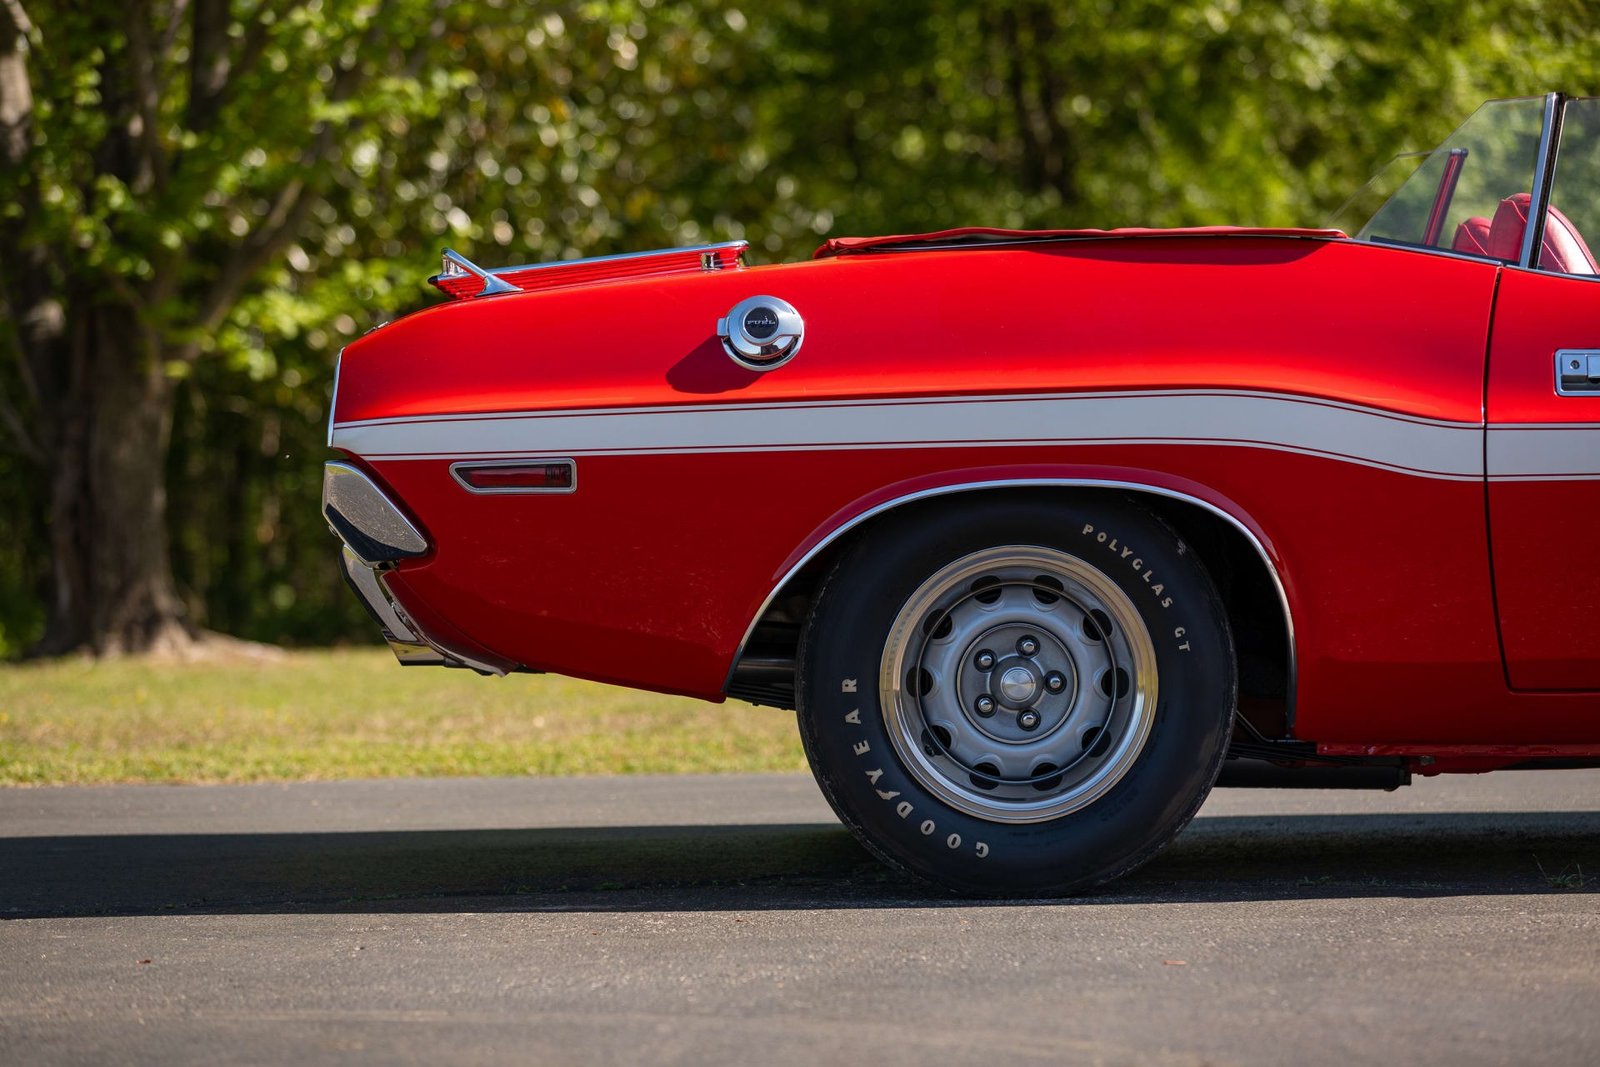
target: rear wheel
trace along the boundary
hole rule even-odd
[[[876,527],[842,558],[824,584],[801,641],[799,702],[802,739],[818,782],[841,818],[874,852],[893,865],[957,892],[996,895],[1068,893],[1113,878],[1149,858],[1187,823],[1211,787],[1225,752],[1235,698],[1233,652],[1225,612],[1202,566],[1171,529],[1130,500],[1097,494],[1074,502],[1043,497],[973,498],[963,506],[913,511]]]

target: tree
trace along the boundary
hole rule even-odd
[[[188,642],[199,624],[266,640],[328,640],[371,630],[338,578],[316,500],[333,357],[345,340],[430,298],[422,281],[445,243],[497,264],[747,237],[755,261],[803,257],[828,233],[904,232],[970,224],[1054,227],[1209,223],[1317,224],[1390,153],[1435,144],[1483,98],[1592,87],[1593,0],[1296,0],[1270,5],[1204,0],[554,0],[0,0],[0,654],[39,635],[38,650],[123,650]]]
[[[0,421],[16,450],[45,471],[53,593],[41,652],[87,647],[104,654],[188,643],[193,637],[170,567],[165,463],[178,382],[216,348],[216,335],[259,274],[316,224],[315,211],[328,192],[342,147],[376,114],[391,122],[435,108],[450,82],[415,69],[434,11],[421,2],[299,4],[270,0],[179,0],[54,6],[36,23],[19,0],[0,0],[0,293],[9,327],[0,337],[8,352]]]
[[[30,0],[0,0],[0,309],[0,474],[25,465],[24,489],[0,491],[0,500],[44,498],[43,546],[30,525],[16,539],[50,555],[48,607],[39,654],[85,647],[101,654],[187,644],[218,590],[256,606],[219,616],[260,618],[264,604],[293,600],[280,541],[268,589],[251,524],[271,535],[282,463],[229,463],[284,436],[303,446],[316,436],[334,351],[343,339],[420,301],[420,279],[441,243],[519,244],[528,258],[701,239],[700,206],[729,184],[724,145],[688,154],[736,105],[711,79],[739,57],[724,39],[743,17],[721,0],[698,0],[648,14],[649,0],[588,0],[537,6],[498,0],[135,0],[52,6],[30,21]],[[295,550],[318,532],[302,446],[291,470]],[[182,425],[176,465],[167,464],[178,407],[202,422],[222,410],[251,424],[198,439]],[[14,554],[0,548],[1,590],[30,583]],[[176,588],[171,561],[175,556],[199,589]],[[167,503],[174,492],[184,508],[175,540]]]

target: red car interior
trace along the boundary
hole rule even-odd
[[[1451,246],[1453,250],[1471,255],[1490,256],[1489,245],[1491,224],[1489,220],[1480,216],[1474,216],[1463,221],[1458,226]]]
[[[1544,269],[1579,275],[1596,275],[1600,268],[1576,226],[1554,205],[1549,208],[1538,265]],[[1519,258],[1527,224],[1530,194],[1519,193],[1502,200],[1488,229],[1486,246],[1482,254],[1508,261],[1515,261]],[[1454,247],[1460,251],[1472,251],[1462,244],[1464,232],[1482,222],[1482,218],[1472,218],[1458,227]]]

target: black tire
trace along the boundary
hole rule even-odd
[[[800,642],[797,701],[802,741],[818,784],[840,818],[872,852],[894,867],[962,896],[1045,896],[1077,892],[1118,877],[1150,859],[1188,823],[1215,782],[1231,731],[1236,692],[1234,649],[1223,604],[1203,566],[1172,528],[1131,498],[1106,491],[1077,495],[983,494],[920,505],[878,523],[844,553],[823,582]],[[970,762],[988,745],[1010,766],[1025,767],[1048,734],[1062,761],[999,774],[999,764]],[[983,697],[967,700],[973,686],[1004,693],[999,711],[982,718]],[[1012,640],[1016,626],[1046,628],[1031,645],[1027,634],[994,653],[977,645]],[[1061,686],[1070,670],[1073,687],[1056,712],[1044,685]],[[987,565],[999,576],[964,582]],[[1049,655],[1068,661],[1044,675]],[[951,709],[968,709],[967,722],[954,722]],[[949,668],[936,676],[924,668],[935,661]],[[1040,737],[1021,733],[1030,720]],[[1034,660],[1021,655],[1043,644]]]

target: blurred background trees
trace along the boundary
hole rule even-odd
[[[959,225],[1074,226],[1319,223],[1391,154],[1436,144],[1483,99],[1547,91],[1594,92],[1600,13],[1589,0],[1300,0],[1270,5],[1234,0],[601,0],[534,5],[511,0],[0,0],[0,651],[134,648],[208,629],[285,644],[372,638],[359,605],[343,590],[317,506],[332,367],[339,346],[371,326],[429,302],[439,247],[450,244],[491,265],[745,237],[754,262],[805,256],[827,234],[910,231]]]

